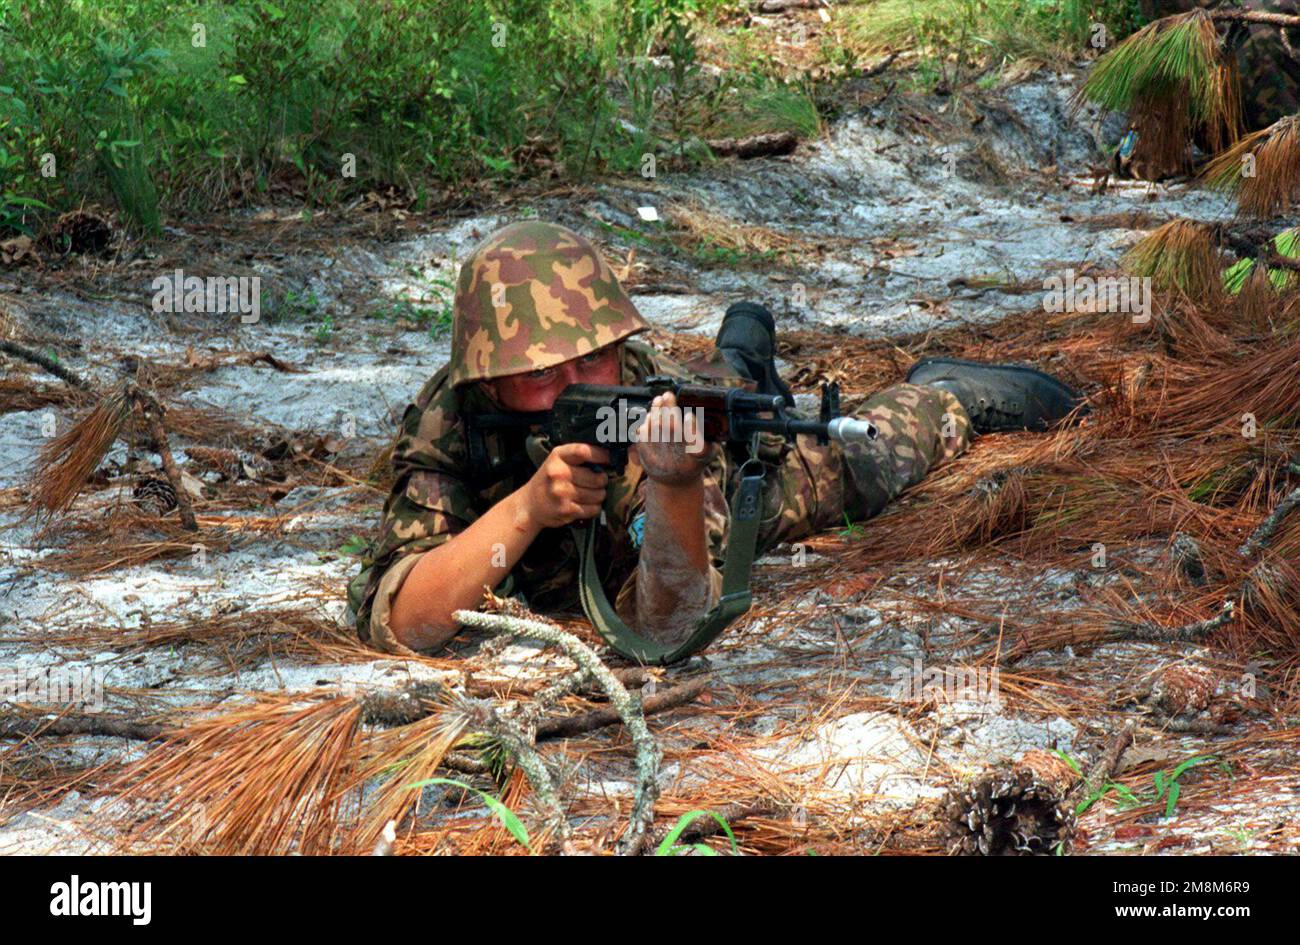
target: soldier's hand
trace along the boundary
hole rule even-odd
[[[605,498],[608,477],[605,472],[588,468],[587,464],[607,464],[610,459],[608,451],[602,447],[579,443],[569,443],[553,448],[546,459],[524,487],[527,511],[533,522],[542,527],[560,527],[581,519],[589,519],[599,514]]]
[[[704,440],[702,424],[693,411],[678,409],[674,393],[669,392],[656,396],[636,433],[637,443],[632,447],[649,480],[668,485],[687,485],[698,481],[717,448]]]

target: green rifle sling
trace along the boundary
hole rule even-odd
[[[727,544],[720,600],[700,620],[689,637],[681,644],[667,645],[648,639],[624,624],[609,601],[599,578],[595,549],[599,517],[588,522],[584,533],[580,526],[573,527],[580,560],[579,591],[585,613],[609,646],[620,655],[643,664],[664,665],[681,660],[705,648],[718,637],[729,624],[749,609],[751,602],[750,575],[755,555],[760,519],[763,477],[762,464],[757,464],[760,471],[755,475],[743,475],[732,502],[729,540]]]

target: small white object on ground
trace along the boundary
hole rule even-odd
[[[393,847],[396,839],[395,820],[389,820],[385,825],[377,842],[372,853],[373,856],[393,856]]]

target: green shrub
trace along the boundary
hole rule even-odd
[[[703,140],[785,130],[814,136],[820,121],[811,83],[785,81],[746,31],[732,46],[739,57],[719,80],[701,68],[697,35],[745,4],[740,0],[200,0],[8,0],[0,5],[0,232],[35,232],[51,212],[98,201],[119,208],[138,231],[156,234],[166,215],[264,203],[286,191],[309,206],[336,205],[372,190],[396,187],[421,205],[428,195],[472,179],[520,177],[549,171],[580,179],[594,172],[639,173],[651,151],[689,161],[711,159]],[[866,9],[882,9],[899,0],[882,0]]]

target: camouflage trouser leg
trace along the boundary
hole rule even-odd
[[[930,469],[959,455],[968,447],[973,433],[967,413],[954,396],[937,388],[900,383],[872,396],[852,416],[872,421],[880,432],[876,440],[866,443],[819,445],[814,438],[802,437],[778,464],[768,466],[763,521],[759,537],[760,548],[768,548],[838,526],[872,517],[897,495],[920,481]]]
[[[1300,66],[1286,50],[1277,27],[1266,24],[1252,24],[1236,55],[1242,94],[1243,115],[1247,131],[1259,130],[1300,108]],[[1226,8],[1232,5],[1226,0],[1139,0],[1139,7],[1144,16],[1151,20],[1184,13],[1199,7],[1209,9]],[[1300,4],[1293,0],[1246,0],[1241,5],[1244,9],[1257,12],[1293,15],[1300,11]],[[1300,48],[1300,30],[1288,28],[1287,37],[1293,47]]]
[[[1300,108],[1300,64],[1291,58],[1283,44],[1278,30],[1255,25],[1237,55],[1243,98],[1243,115],[1248,131],[1261,129]],[[1288,36],[1294,43],[1300,40],[1297,30],[1288,30]]]

